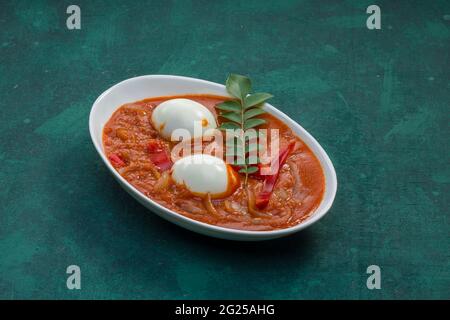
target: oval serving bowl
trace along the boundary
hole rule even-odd
[[[335,171],[331,161],[326,153],[320,145],[308,132],[292,119],[268,103],[263,104],[264,109],[281,120],[291,128],[301,140],[306,143],[320,161],[325,177],[325,190],[323,198],[320,204],[309,217],[297,225],[283,229],[268,231],[249,231],[225,228],[208,224],[194,220],[168,209],[142,194],[119,174],[110,163],[103,150],[102,135],[103,127],[117,109],[124,104],[152,97],[194,94],[207,94],[223,96],[229,96],[224,85],[194,78],[166,75],[148,75],[129,79],[115,85],[100,95],[93,104],[90,114],[89,123],[89,128],[92,141],[103,162],[123,188],[139,202],[149,209],[168,221],[192,231],[202,234],[223,239],[247,241],[265,240],[277,238],[295,233],[313,224],[325,215],[332,205],[337,189],[337,180]]]

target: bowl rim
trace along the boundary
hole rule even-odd
[[[323,157],[323,160],[318,159],[321,164],[325,179],[325,188],[329,187],[332,193],[322,209],[318,212],[317,210],[325,200],[326,189],[324,191],[324,195],[319,205],[307,218],[296,225],[287,228],[265,231],[257,231],[234,229],[213,225],[192,219],[169,209],[143,194],[118,173],[108,160],[103,149],[102,142],[99,144],[94,133],[95,120],[94,115],[100,101],[111,92],[126,83],[137,81],[144,79],[174,79],[188,81],[192,81],[219,88],[226,88],[221,84],[201,79],[183,76],[175,75],[152,74],[133,77],[122,81],[112,86],[99,95],[92,105],[89,117],[89,129],[92,142],[100,157],[109,170],[119,182],[123,184],[128,190],[133,192],[133,195],[146,202],[156,209],[161,211],[167,214],[176,220],[179,219],[186,223],[195,225],[201,228],[220,233],[225,233],[231,235],[248,236],[251,238],[275,238],[297,232],[310,226],[319,220],[328,213],[334,201],[337,190],[337,178],[335,169],[328,155],[316,139],[305,129],[298,123],[283,112],[269,103],[264,103],[264,108],[272,114],[284,122],[292,129],[292,122],[297,125],[301,132],[316,144],[317,148]],[[328,182],[324,167],[325,163],[329,169],[330,179]],[[114,113],[121,105],[114,108]],[[311,149],[312,149],[309,143],[304,142]]]

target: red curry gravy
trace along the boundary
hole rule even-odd
[[[269,202],[266,208],[261,211],[261,215],[256,216],[248,210],[247,201],[247,194],[241,185],[232,195],[226,198],[211,200],[217,213],[213,215],[206,209],[202,198],[194,196],[184,187],[171,182],[164,192],[154,190],[160,174],[153,163],[149,159],[147,147],[150,140],[159,139],[170,151],[178,142],[173,143],[163,139],[152,125],[151,118],[152,110],[159,104],[164,101],[175,98],[185,98],[199,102],[209,109],[215,116],[219,125],[222,119],[218,117],[214,105],[229,99],[224,97],[207,95],[183,95],[185,96],[152,98],[122,105],[112,116],[103,128],[103,143],[105,152],[108,158],[119,156],[123,162],[120,166],[112,160],[111,162],[122,176],[137,189],[148,197],[169,209],[196,220],[213,225],[229,228],[245,230],[264,231],[287,228],[296,225],[308,217],[319,205],[323,197],[325,186],[325,179],[319,160],[302,140],[298,138],[288,126],[274,116],[267,114],[260,116],[268,122],[258,127],[262,129],[279,128],[280,142],[280,149],[289,144],[295,142],[293,149],[289,154],[287,160],[280,169],[279,175]],[[249,177],[248,182],[248,187],[256,193],[261,190],[263,181]]]

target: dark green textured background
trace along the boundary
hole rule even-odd
[[[0,6],[0,179],[0,298],[97,298],[270,298],[309,299],[324,298],[379,299],[450,298],[450,272],[449,207],[450,1],[193,1],[0,1]],[[88,116],[92,103],[101,92],[121,80],[143,74],[175,74],[224,82],[228,71],[251,75],[257,89],[274,93],[273,103],[301,124],[318,139],[333,161],[340,182],[335,203],[328,215],[313,227],[292,237],[263,243],[235,243],[207,238],[181,229],[152,214],[126,194],[109,174],[93,148],[88,131]],[[365,26],[367,5],[377,3],[382,9],[382,30],[369,31]],[[82,30],[70,31],[65,26],[67,6],[74,2],[82,8]],[[73,264],[81,266],[82,289],[71,291],[66,288],[66,266]],[[382,269],[382,289],[371,291],[366,288],[366,268],[373,263]]]

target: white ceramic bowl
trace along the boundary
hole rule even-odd
[[[160,216],[180,226],[195,232],[214,237],[233,240],[249,241],[273,239],[295,233],[313,224],[325,215],[330,208],[334,200],[337,187],[337,180],[334,168],[327,154],[315,139],[297,123],[271,105],[266,103],[263,108],[284,122],[310,147],[321,163],[325,177],[325,192],[320,205],[307,219],[295,226],[285,229],[270,231],[244,231],[214,226],[191,219],[166,208],[142,194],[122,177],[112,166],[105,155],[102,142],[102,129],[111,116],[121,105],[151,97],[191,94],[209,94],[225,96],[229,96],[224,85],[198,79],[178,76],[162,75],[148,75],[129,79],[115,85],[100,95],[94,103],[90,112],[89,125],[90,133],[93,143],[104,163],[125,190],[146,207]]]

